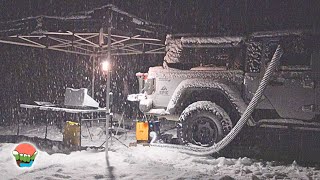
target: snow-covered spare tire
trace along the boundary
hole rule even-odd
[[[190,104],[182,113],[179,119],[178,132],[178,137],[182,143],[190,143],[201,146],[205,147],[209,147],[218,142],[225,136],[229,133],[232,128],[232,122],[228,114],[224,110],[224,109],[214,103],[210,101],[197,101],[197,102]]]

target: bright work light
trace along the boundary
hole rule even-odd
[[[102,70],[105,72],[109,70],[110,69],[110,65],[109,61],[106,60],[102,62]]]

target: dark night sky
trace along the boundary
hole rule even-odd
[[[111,3],[123,10],[145,19],[170,26],[174,29],[173,33],[229,34],[238,34],[255,31],[301,28],[302,29],[312,28],[312,26],[319,23],[320,12],[319,1],[288,0],[284,1],[271,0],[152,0],[33,0],[0,0],[0,21],[5,21],[40,15],[59,16],[64,16],[68,15],[72,12],[85,11]],[[0,84],[0,123],[5,122],[13,123],[17,118],[21,118],[19,114],[19,104],[37,100],[57,102],[63,98],[65,87],[87,87],[91,84],[85,77],[90,76],[91,68],[89,61],[84,57],[44,50],[39,49],[0,44],[0,75],[1,79]],[[148,57],[130,57],[128,61],[118,61],[126,70],[121,72],[127,73],[117,76],[120,77],[127,76],[132,78],[131,83],[137,80],[134,76],[137,71],[145,72],[148,67],[162,61],[163,57]],[[95,84],[97,89],[103,89],[100,85],[104,82]],[[123,87],[119,85],[114,85],[120,89]],[[104,78],[99,77],[100,82],[104,80]],[[102,97],[102,92],[96,98]],[[147,66],[145,62],[151,63]]]
[[[0,19],[3,21],[11,19],[17,19],[30,16],[44,15],[63,16],[70,14],[72,12],[87,10],[107,4],[112,3],[124,10],[151,21],[172,26],[176,33],[234,33],[277,29],[310,28],[316,22],[319,17],[320,2],[316,0],[288,0],[284,1],[272,0],[181,0],[91,0],[84,1],[80,0],[3,0],[0,10]]]

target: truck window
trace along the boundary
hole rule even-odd
[[[168,63],[169,67],[181,69],[188,70],[192,68],[201,66],[212,67],[224,67],[227,69],[243,69],[242,52],[240,48],[184,48],[179,59],[180,59],[180,63]]]
[[[261,68],[262,52],[263,45],[262,42],[258,41],[248,41],[246,44],[246,71],[252,73],[260,73]]]
[[[257,41],[251,41],[247,43],[247,71],[254,73],[260,73],[261,65],[267,66],[271,59],[278,45],[281,44],[284,50],[284,54],[282,56],[280,60],[280,69],[285,70],[310,70],[312,49],[310,45],[311,44],[308,39],[300,36],[289,36],[285,37],[274,38],[273,40],[265,40],[261,39]],[[264,58],[265,64],[262,64]]]
[[[307,40],[301,37],[293,37],[295,38],[290,37],[286,37],[281,40],[281,45],[284,46],[284,53],[281,58],[280,63],[281,68],[284,69],[291,69],[293,68],[298,70],[300,66],[303,69],[310,67],[311,61],[311,53],[312,53],[311,49]],[[278,43],[276,42],[272,42],[267,45],[268,49],[267,58],[268,61],[270,61],[274,52],[276,48]]]

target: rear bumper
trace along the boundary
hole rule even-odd
[[[164,116],[169,114],[164,110],[166,109],[151,109],[148,111],[144,113],[157,116]]]
[[[130,101],[134,102],[139,101],[144,99],[148,99],[147,98],[145,94],[130,94],[127,96],[127,100]]]
[[[152,106],[152,99],[147,99],[146,95],[144,94],[131,94],[129,95],[128,95],[127,99],[128,101],[139,102],[139,107],[140,111],[142,111],[144,113],[149,112],[147,111],[151,110]]]
[[[161,109],[155,108],[153,107],[153,103],[152,99],[148,99],[146,95],[144,94],[130,94],[129,96],[128,94],[127,100],[130,101],[135,102],[139,102],[139,107],[140,111],[146,114],[157,116],[163,116],[168,115],[168,114],[164,108],[159,108]]]

